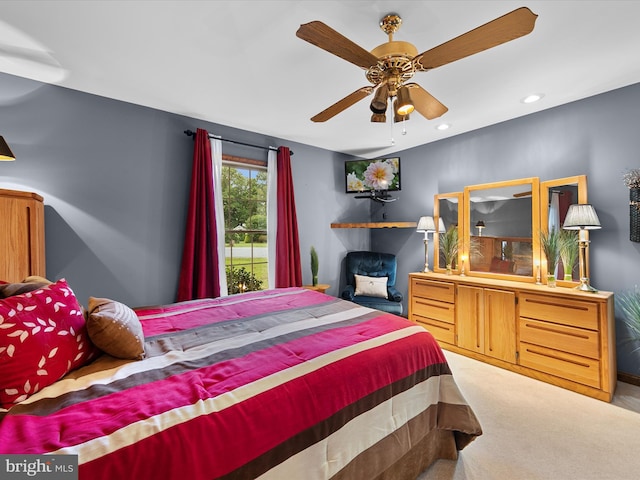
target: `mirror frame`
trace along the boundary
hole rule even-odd
[[[586,174],[567,177],[540,182],[540,232],[548,233],[549,205],[548,206],[549,192],[552,188],[567,185],[577,185],[578,199],[573,203],[584,204],[588,203],[587,178]],[[556,279],[556,285],[566,287],[576,287],[580,282],[578,281],[567,281]],[[546,278],[547,273],[546,262],[540,261],[542,278]],[[586,264],[585,272],[589,278],[589,261],[588,254],[589,250],[587,248],[586,255]],[[586,240],[589,241],[588,230],[585,230]],[[544,257],[540,251],[540,259],[541,261]]]
[[[463,193],[462,250],[459,260],[465,262],[465,274],[469,276],[474,276],[515,281],[534,283],[537,279],[537,270],[536,266],[540,264],[540,243],[539,239],[540,215],[540,182],[539,177],[528,177],[519,179],[466,186]],[[531,197],[532,267],[532,274],[529,276],[501,273],[474,271],[470,269],[469,260],[470,256],[469,247],[471,239],[470,213],[471,209],[470,200],[472,193],[479,190],[486,190],[507,187],[519,186],[524,185],[531,188]]]
[[[446,266],[440,266],[440,247],[439,243],[440,233],[438,229],[439,227],[440,211],[440,200],[444,200],[453,198],[457,199],[458,209],[457,213],[458,223],[458,229],[463,223],[463,208],[462,204],[463,200],[463,192],[453,192],[449,193],[439,194],[434,195],[434,221],[437,229],[434,235],[433,248],[433,268],[434,272],[446,273]],[[458,244],[458,256],[455,269],[452,269],[452,272],[459,273],[460,259],[462,252],[462,235],[459,229]]]

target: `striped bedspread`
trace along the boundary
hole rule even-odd
[[[0,453],[50,453],[79,455],[80,479],[285,479],[374,478],[368,473],[344,475],[364,459],[376,458],[367,468],[388,468],[400,453],[392,445],[406,443],[408,449],[433,429],[452,430],[459,450],[481,433],[478,422],[456,386],[440,347],[426,330],[408,320],[308,290],[293,288],[249,293],[227,297],[136,309],[146,336],[146,358],[138,361],[118,360],[105,355],[10,409],[0,420]]]

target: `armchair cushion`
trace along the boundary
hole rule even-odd
[[[362,295],[385,298],[386,299],[388,298],[387,287],[387,277],[372,277],[354,274],[354,276],[356,281],[355,296]]]

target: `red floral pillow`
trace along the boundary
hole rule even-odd
[[[52,284],[23,294],[0,300],[0,405],[4,408],[9,408],[56,381],[70,371],[86,363],[95,356],[97,351],[90,341],[88,336],[82,309],[73,292],[64,279]]]

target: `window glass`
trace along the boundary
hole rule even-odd
[[[267,227],[267,172],[265,168],[228,163],[223,163],[222,178],[223,199],[225,214],[225,259],[229,294],[238,293],[269,288],[268,282]]]

